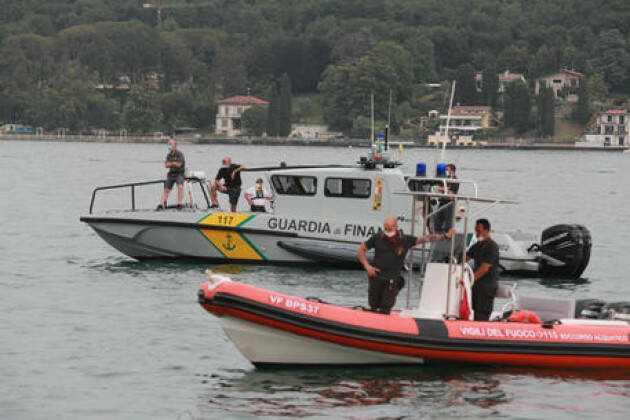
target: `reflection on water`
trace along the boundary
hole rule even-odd
[[[471,416],[500,414],[505,410],[524,410],[544,407],[558,412],[561,417],[588,413],[588,408],[575,409],[575,405],[548,404],[547,398],[565,389],[592,392],[601,396],[613,395],[625,397],[630,395],[630,371],[616,371],[600,372],[542,369],[475,367],[452,365],[432,365],[413,367],[381,367],[309,369],[269,369],[245,371],[233,370],[211,375],[201,375],[201,382],[207,386],[200,398],[200,412],[204,414],[217,411],[269,416],[322,416],[334,411],[336,417],[351,418],[399,418],[406,417],[405,413],[442,413],[446,415],[456,408],[461,418],[462,409]],[[531,383],[538,383],[538,392],[526,391]],[[529,392],[532,398],[523,398],[522,392]]]
[[[385,417],[399,417],[403,408],[417,410],[429,406],[446,408],[453,405],[466,405],[486,409],[510,401],[509,395],[502,389],[500,380],[486,374],[484,370],[461,367],[454,368],[445,366],[422,366],[418,367],[388,367],[308,369],[254,370],[237,375],[231,374],[204,376],[201,381],[209,386],[201,398],[206,409],[218,409],[228,412],[241,412],[256,415],[299,416],[321,415],[334,408],[337,414],[340,408],[350,409],[350,418],[355,416],[369,407],[379,407],[391,413]]]

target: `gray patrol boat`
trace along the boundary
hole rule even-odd
[[[398,218],[400,228],[406,232],[428,232],[437,213],[443,211],[455,220],[458,216],[458,208],[447,211],[448,207],[427,199],[418,202],[415,208],[409,208],[408,199],[403,193],[411,191],[447,191],[449,183],[459,183],[469,196],[477,197],[477,185],[471,181],[449,179],[442,177],[428,178],[421,171],[414,176],[406,176],[399,167],[400,163],[373,149],[353,165],[285,166],[250,168],[245,170],[263,178],[274,198],[266,212],[230,211],[210,208],[208,181],[203,173],[190,173],[185,182],[186,204],[183,209],[168,208],[161,211],[137,207],[139,189],[160,186],[164,180],[98,187],[93,191],[88,215],[79,218],[114,248],[134,259],[199,259],[217,263],[244,263],[311,264],[361,268],[355,253],[358,245],[379,230],[385,217],[391,214]],[[579,277],[587,266],[590,255],[591,241],[589,231],[581,225],[556,225],[544,231],[540,243],[516,240],[508,234],[493,233],[493,237],[500,245],[501,267],[507,272],[550,277]],[[97,197],[125,190],[130,199],[129,207],[94,211]],[[419,248],[410,253],[416,265],[421,264],[428,249]],[[413,230],[410,220],[419,220]],[[434,246],[433,252],[440,252],[439,246]]]

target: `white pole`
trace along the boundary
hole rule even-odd
[[[374,142],[374,95],[372,92],[371,97],[371,143],[373,146]]]
[[[451,113],[454,94],[456,82],[455,79],[452,83],[452,87],[447,116],[446,126],[445,133],[445,137],[449,138],[448,137],[448,129],[449,131]],[[442,145],[441,158],[440,160],[444,161],[446,142],[443,142]]]

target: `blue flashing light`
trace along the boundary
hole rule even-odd
[[[426,164],[422,162],[420,162],[416,164],[416,176],[422,176],[422,177],[426,176]]]
[[[383,131],[379,131],[378,136],[379,139],[383,139],[384,137],[384,133]]]
[[[446,166],[448,166],[444,163],[438,163],[436,167],[436,177],[445,177],[446,175]]]

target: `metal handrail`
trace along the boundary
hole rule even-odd
[[[135,203],[135,187],[158,184],[165,184],[166,180],[156,180],[154,181],[148,181],[129,183],[98,187],[93,190],[89,210],[89,214],[93,214],[93,208],[95,200],[96,194],[99,191],[116,189],[129,188],[131,189],[131,207],[134,212],[136,208]],[[206,191],[203,187],[204,180],[196,177],[185,177],[185,182],[196,182],[200,184],[202,192],[206,201],[208,209],[211,205]]]
[[[426,185],[437,186],[441,185],[444,189],[446,191],[448,187],[448,184],[472,185],[474,192],[474,196],[477,197],[478,195],[478,190],[477,185],[475,181],[453,178],[438,177],[434,178],[421,177],[415,176],[417,177],[408,177],[406,180],[407,189],[408,187],[411,191],[410,184],[414,182],[422,183]]]

